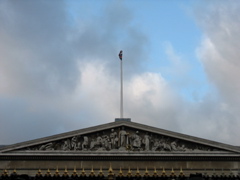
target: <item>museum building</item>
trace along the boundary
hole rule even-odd
[[[240,167],[240,148],[235,146],[195,137],[137,123],[130,120],[119,119],[114,122],[69,132],[16,144],[0,147],[0,167],[1,175],[0,179],[63,179],[143,179],[157,179],[168,180],[177,179],[181,180],[190,179],[201,179],[224,180],[239,179]]]

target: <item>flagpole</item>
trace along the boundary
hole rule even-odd
[[[120,79],[121,85],[120,89],[121,87],[120,92],[120,118],[123,118],[123,80],[122,65],[122,58],[120,61]]]
[[[121,50],[119,54],[120,64],[120,118],[115,118],[115,122],[120,121],[126,121],[131,122],[131,118],[122,118],[124,117],[123,114],[123,51]]]

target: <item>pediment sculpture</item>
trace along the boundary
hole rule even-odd
[[[96,152],[111,151],[119,151],[142,152],[167,152],[192,152],[196,151],[200,152],[209,151],[221,151],[220,149],[213,147],[181,139],[150,132],[137,129],[125,126],[122,126],[113,128],[94,132],[86,134],[76,135],[71,136],[73,137],[64,138],[60,140],[51,141],[37,145],[27,147],[19,150],[30,151],[91,151]]]

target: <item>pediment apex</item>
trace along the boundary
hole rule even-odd
[[[64,133],[47,137],[6,146],[0,149],[0,153],[23,151],[41,151],[45,150],[68,151],[84,152],[89,151],[94,152],[107,151],[111,152],[118,151],[143,151],[166,152],[186,152],[190,151],[195,152],[223,151],[233,153],[240,153],[240,149],[234,146],[187,135],[166,130],[141,124],[140,123],[125,121],[119,121],[86,128]]]

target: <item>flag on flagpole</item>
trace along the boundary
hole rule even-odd
[[[122,55],[123,51],[121,50],[119,54],[119,59],[122,60]]]

